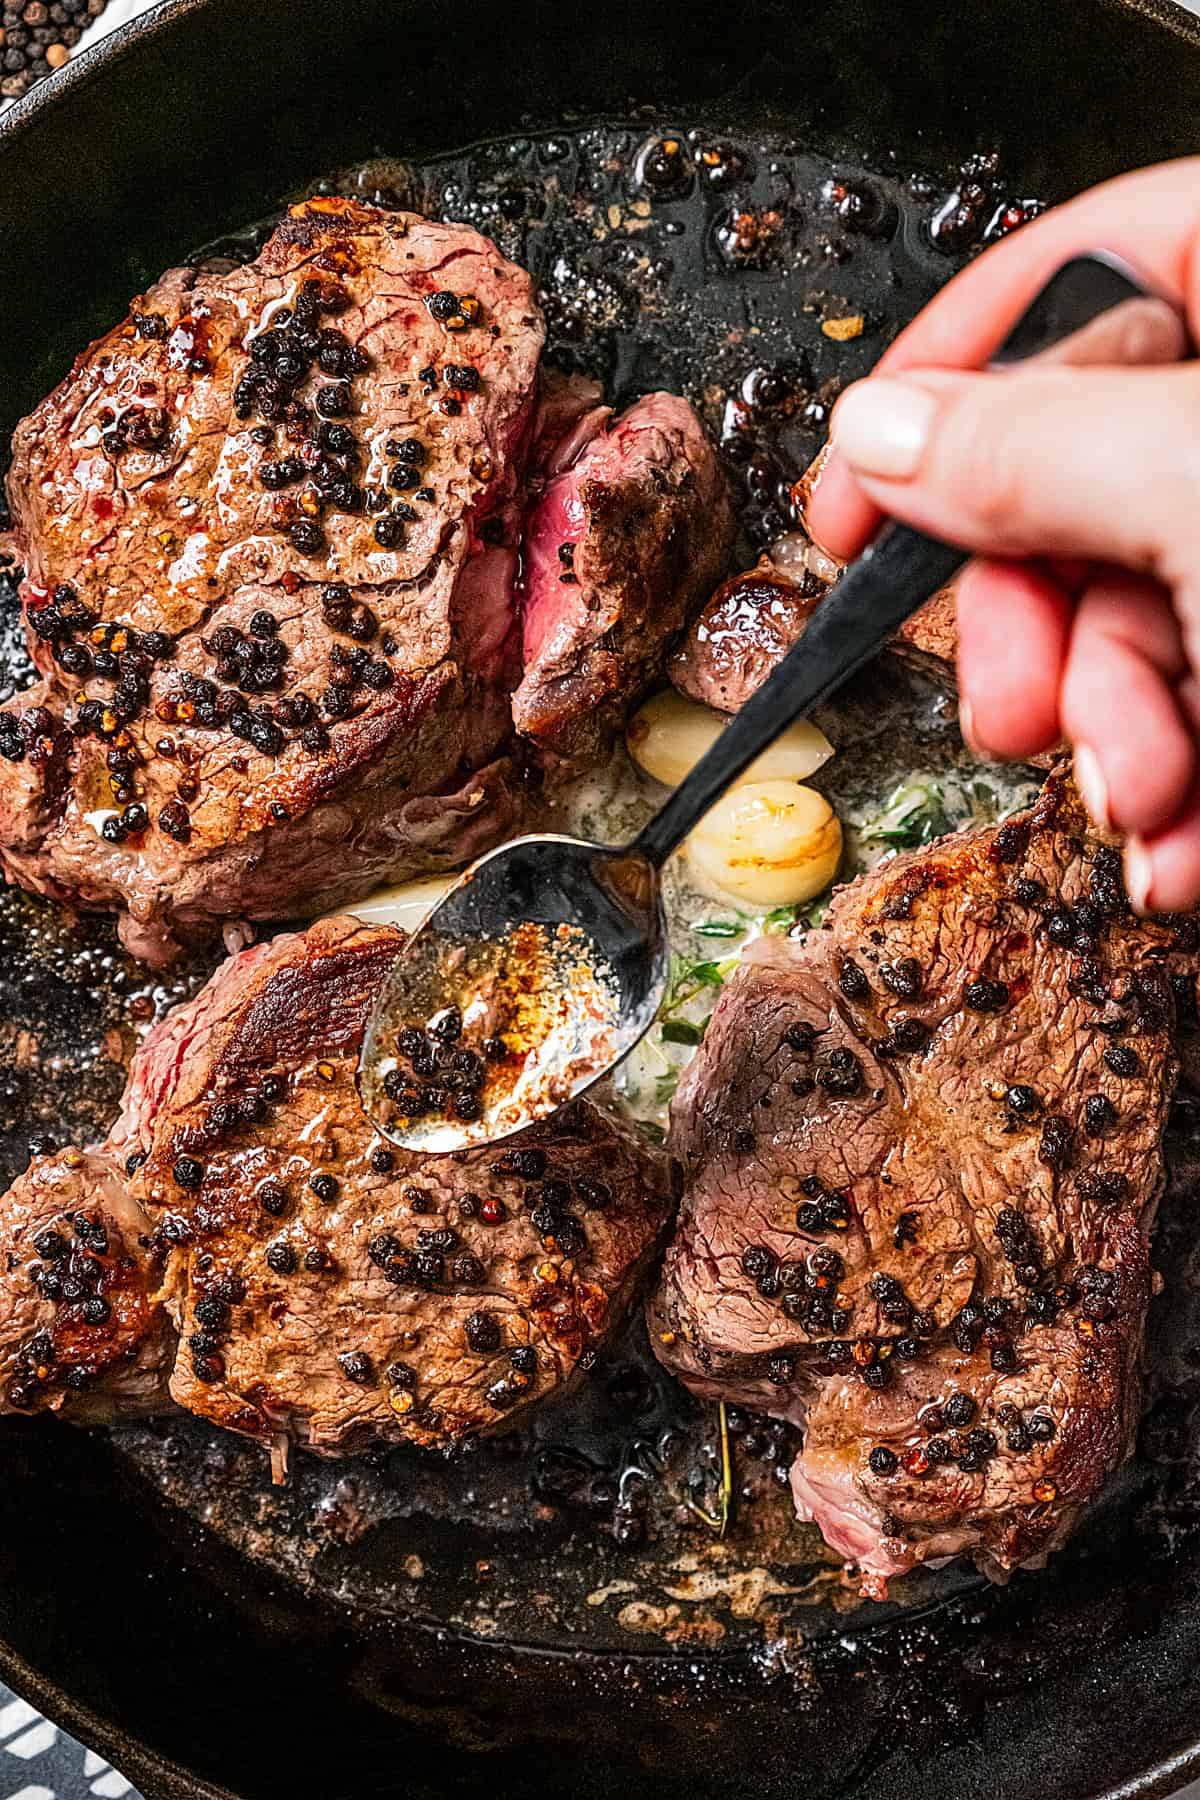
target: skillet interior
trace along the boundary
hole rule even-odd
[[[41,1696],[156,1792],[198,1793],[197,1775],[252,1795],[559,1791],[604,1794],[650,1779],[666,1795],[733,1785],[751,1756],[765,1792],[784,1792],[801,1775],[815,1794],[890,1793],[913,1779],[929,1792],[1080,1793],[1133,1772],[1188,1737],[1193,1531],[1186,1405],[1195,1373],[1175,1363],[1151,1441],[1167,1471],[1135,1470],[1094,1531],[1046,1577],[1021,1580],[1004,1596],[970,1591],[890,1626],[796,1645],[762,1657],[521,1655],[505,1644],[456,1646],[309,1600],[218,1548],[177,1515],[152,1506],[105,1443],[41,1426],[6,1425],[0,1611],[12,1672],[28,1692],[34,1667],[58,1685]],[[106,80],[79,68],[0,141],[0,241],[22,247],[0,270],[2,428],[147,275],[333,164],[382,147],[413,156],[584,115],[629,115],[633,100],[730,128],[763,129],[783,119],[798,140],[909,166],[949,165],[973,148],[1001,148],[1024,190],[1057,197],[1114,169],[1192,146],[1185,96],[1199,59],[1195,29],[1169,9],[1090,8],[1084,47],[1078,5],[1040,7],[1036,40],[1021,40],[1021,8],[987,0],[964,28],[948,7],[812,7],[801,22],[785,7],[611,9],[592,21],[557,12],[354,5],[242,7],[216,0],[167,8],[170,29],[143,29]],[[67,952],[22,903],[8,917],[26,972],[6,1011],[40,1018],[69,1063],[125,1007],[102,928],[85,934],[95,949]],[[84,218],[69,213],[62,177],[86,162],[94,198]],[[87,1104],[103,1119],[121,1081],[115,1062],[87,1083]],[[1172,1340],[1195,1340],[1183,1279],[1174,1284]],[[15,1055],[8,1107],[14,1140],[29,1128]],[[144,1761],[140,1740],[197,1773],[174,1778]]]

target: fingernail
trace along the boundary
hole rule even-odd
[[[1094,822],[1100,827],[1109,828],[1112,822],[1109,806],[1107,786],[1100,763],[1094,752],[1087,745],[1079,745],[1075,747],[1073,763],[1075,783]]]
[[[961,696],[959,703],[960,732],[966,745],[977,753],[983,754],[975,733],[973,704],[967,697]]]
[[[1134,833],[1127,841],[1124,853],[1125,885],[1130,902],[1136,912],[1144,915],[1152,910],[1153,865],[1151,855],[1143,840]]]
[[[913,386],[881,377],[864,380],[848,388],[837,404],[831,425],[834,448],[857,472],[886,479],[906,479],[917,473],[937,413],[937,403],[931,394]]]

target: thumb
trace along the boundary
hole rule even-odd
[[[846,389],[831,420],[833,446],[867,496],[888,514],[978,553],[1005,558],[1037,556],[1079,557],[1123,565],[1176,586],[1191,582],[1200,522],[1200,364],[1144,369],[1038,367],[994,373],[919,371],[869,378]]]

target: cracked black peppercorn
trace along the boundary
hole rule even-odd
[[[942,1409],[943,1418],[946,1424],[955,1429],[960,1429],[967,1426],[975,1416],[977,1410],[976,1403],[967,1393],[956,1391],[950,1395]]]
[[[478,392],[481,385],[481,378],[478,369],[471,365],[447,363],[443,372],[446,385],[457,392],[466,393]]]
[[[1129,1187],[1128,1179],[1123,1172],[1097,1170],[1081,1172],[1076,1184],[1078,1192],[1082,1198],[1102,1206],[1115,1206],[1128,1195]]]
[[[1045,1118],[1039,1144],[1039,1159],[1050,1168],[1060,1171],[1068,1166],[1071,1159],[1074,1134],[1069,1122],[1059,1114],[1050,1114]]]
[[[165,803],[158,815],[158,827],[167,835],[177,841],[184,842],[190,837],[191,827],[190,815],[186,806],[176,799]]]
[[[280,1217],[287,1211],[288,1199],[286,1191],[278,1182],[266,1181],[259,1187],[257,1194],[258,1203],[262,1210],[272,1217]]]
[[[1104,1062],[1113,1073],[1122,1078],[1131,1078],[1141,1072],[1142,1064],[1138,1053],[1129,1046],[1121,1043],[1112,1043],[1105,1047]]]
[[[890,990],[900,998],[908,1000],[916,998],[921,992],[923,984],[923,970],[915,957],[906,957],[889,964],[883,964],[879,971],[881,978]]]
[[[325,419],[336,419],[344,416],[351,410],[351,391],[349,383],[343,380],[330,383],[317,389],[315,400],[316,411]]]
[[[1010,821],[1001,827],[997,834],[994,842],[993,853],[996,859],[1005,863],[1015,863],[1023,857],[1028,846],[1030,828],[1027,823],[1019,821]]]
[[[327,1174],[319,1173],[310,1177],[308,1184],[315,1196],[324,1204],[329,1204],[336,1200],[339,1190],[338,1180]]]
[[[877,1445],[871,1450],[868,1461],[871,1472],[879,1476],[889,1476],[895,1473],[898,1467],[898,1459],[894,1452],[882,1445]]]
[[[201,1186],[204,1176],[203,1166],[196,1158],[186,1155],[180,1155],[173,1164],[172,1175],[176,1184],[184,1189],[195,1190]]]
[[[210,1332],[222,1332],[229,1324],[229,1307],[227,1303],[213,1296],[205,1296],[196,1303],[194,1312],[197,1323]]]
[[[301,519],[291,524],[288,530],[289,541],[298,554],[306,556],[316,556],[324,547],[325,541],[324,534],[320,526],[315,520]]]
[[[970,1010],[982,1013],[989,1013],[1001,1010],[1009,1003],[1009,988],[1004,982],[985,979],[978,979],[968,984],[964,992],[965,1003]]]
[[[1089,1136],[1100,1137],[1117,1122],[1118,1116],[1117,1110],[1109,1098],[1102,1094],[1093,1094],[1088,1097],[1085,1103],[1085,1128]]]
[[[362,1351],[339,1353],[337,1360],[342,1372],[351,1383],[361,1386],[371,1385],[374,1380],[374,1370],[370,1357]]]
[[[276,1274],[287,1275],[294,1273],[297,1266],[296,1253],[290,1245],[280,1242],[269,1245],[266,1254],[266,1261],[269,1268]]]
[[[816,1080],[823,1089],[834,1097],[851,1097],[861,1090],[863,1080],[861,1064],[853,1052],[846,1048],[837,1048],[830,1052],[825,1066],[817,1071]]]
[[[871,992],[869,980],[860,966],[848,957],[842,963],[838,978],[840,990],[848,999],[861,1000],[869,998]]]
[[[743,1251],[741,1259],[742,1272],[749,1277],[757,1280],[775,1269],[776,1259],[771,1251],[762,1245],[750,1245]]]
[[[193,1348],[192,1355],[192,1364],[193,1372],[198,1380],[207,1385],[215,1384],[223,1378],[225,1371],[224,1359],[217,1353],[201,1353]]]

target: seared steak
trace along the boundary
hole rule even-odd
[[[685,1166],[685,1207],[651,1309],[651,1337],[662,1360],[700,1393],[743,1400],[803,1424],[807,1438],[792,1475],[798,1507],[861,1572],[871,1594],[914,1563],[966,1552],[993,1576],[1045,1557],[1129,1452],[1140,1405],[1138,1368],[1151,1281],[1148,1240],[1163,1179],[1161,1136],[1177,1073],[1173,978],[1189,1000],[1197,963],[1195,921],[1141,922],[1126,908],[1118,851],[1095,835],[1072,789],[1055,776],[1029,813],[887,862],[837,894],[823,928],[797,940],[766,938],[751,946],[722,996],[672,1109],[672,1144]]]
[[[173,270],[134,304],[130,317],[82,355],[69,376],[17,429],[8,486],[27,615],[44,682],[0,715],[0,859],[12,878],[54,896],[123,909],[125,939],[139,955],[157,957],[225,917],[279,918],[359,892],[375,877],[459,864],[512,821],[504,745],[511,728],[508,694],[516,675],[514,599],[519,485],[527,449],[543,328],[528,276],[471,230],[328,198],[294,207],[253,265]]]
[[[804,628],[829,587],[811,573],[798,581],[779,571],[765,555],[754,568],[723,582],[699,612],[668,664],[671,683],[688,697],[726,712],[737,712],[803,634]],[[942,589],[900,627],[889,647],[905,660],[953,686],[957,645],[954,589]]]
[[[724,582],[699,611],[668,668],[672,683],[686,696],[726,712],[737,712],[802,635],[808,619],[844,566],[812,540],[802,574],[777,567],[766,554],[753,569]],[[957,648],[956,604],[952,585],[934,596],[895,633],[891,647],[903,660],[954,686]],[[803,527],[807,503],[828,454],[825,447],[793,486],[792,495]]]
[[[231,958],[195,1000],[172,1013],[136,1055],[119,1124],[100,1149],[36,1160],[0,1206],[7,1257],[0,1278],[0,1404],[22,1410],[48,1407],[87,1417],[161,1404],[167,1388],[176,1404],[281,1451],[288,1436],[333,1455],[382,1439],[443,1446],[498,1425],[566,1380],[605,1338],[658,1239],[674,1199],[669,1162],[602,1108],[580,1101],[503,1149],[428,1160],[389,1149],[367,1123],[354,1091],[355,1057],[372,995],[402,944],[401,934],[343,917]],[[450,1041],[437,1080],[460,1079]]]
[[[765,555],[754,568],[721,583],[700,611],[668,664],[672,684],[689,698],[728,713],[736,713],[765,680],[802,633],[804,626],[827,589],[814,576],[798,582],[785,578]]]
[[[66,1408],[73,1419],[99,1423],[159,1411],[169,1404],[167,1386],[175,1351],[175,1336],[155,1297],[145,1249],[151,1223],[129,1191],[119,1156],[106,1146],[94,1151],[69,1150],[37,1159],[9,1191],[0,1207],[0,1410],[28,1410],[45,1405]]]
[[[629,707],[660,671],[667,648],[720,573],[733,539],[733,512],[716,455],[694,410],[681,398],[658,392],[641,399],[604,431],[602,414],[588,413],[551,464],[552,477],[529,520],[524,541],[523,678],[513,698],[516,727],[541,748],[570,763],[585,763],[606,745]]]

